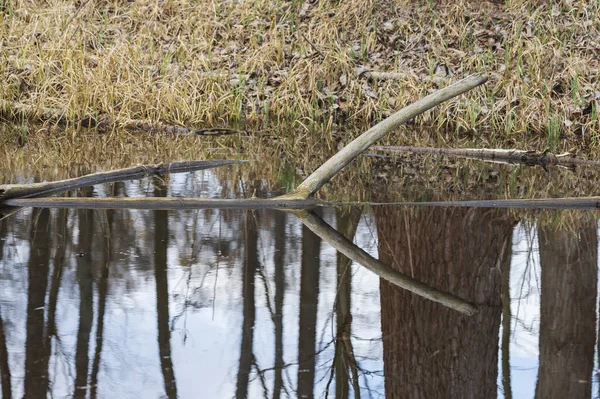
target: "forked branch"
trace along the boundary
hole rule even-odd
[[[466,92],[486,82],[487,76],[478,73],[470,76],[434,93],[429,95],[402,109],[374,126],[351,142],[322,165],[301,183],[299,187],[292,193],[285,196],[287,198],[308,198],[312,196],[345,166],[365,151],[377,141],[411,119],[450,99]]]

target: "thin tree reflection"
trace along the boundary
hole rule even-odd
[[[10,399],[12,395],[12,390],[11,375],[8,356],[8,352],[6,340],[6,335],[4,327],[4,322],[2,316],[2,310],[0,305],[0,373],[1,397],[8,399]],[[4,260],[4,245],[7,229],[6,221],[0,219],[0,260]]]
[[[337,291],[335,311],[336,311],[336,330],[337,328],[334,362],[336,385],[336,398],[340,399],[347,398],[349,394],[349,388],[350,374],[352,374],[352,381],[355,399],[360,397],[360,390],[358,382],[358,366],[355,359],[351,339],[351,325],[352,317],[350,308],[351,304],[351,267],[352,261],[344,255],[338,252],[337,255]],[[362,209],[358,207],[354,207],[350,211],[348,215],[343,215],[342,211],[338,210],[337,215],[337,224],[338,230],[342,232],[347,239],[353,240],[355,234],[362,214]]]
[[[101,273],[97,286],[98,296],[98,309],[94,359],[92,365],[90,387],[90,397],[93,399],[97,397],[98,377],[101,359],[101,355],[103,346],[104,322],[107,298],[109,273],[111,262],[111,243],[113,231],[112,228],[114,215],[114,211],[108,211],[104,212],[103,235],[103,239],[104,247],[102,252]]]
[[[177,398],[177,388],[172,359],[171,354],[170,331],[169,304],[168,278],[167,271],[167,254],[169,243],[169,234],[168,211],[163,210],[154,212],[154,260],[156,288],[158,340],[160,361],[167,398]],[[166,196],[166,187],[164,182],[158,178],[154,178],[154,192],[155,196],[160,197]]]
[[[12,395],[11,373],[10,372],[8,357],[8,353],[6,341],[6,337],[4,328],[4,324],[2,316],[1,307],[0,308],[0,382],[1,388],[2,398],[10,399]]]
[[[298,369],[298,397],[305,398],[313,398],[313,393],[315,370],[315,360],[316,330],[318,306],[320,262],[320,249],[321,239],[307,227],[303,225],[302,230],[302,247],[300,297],[299,326]]]
[[[274,265],[275,269],[274,273],[275,291],[275,313],[274,317],[275,333],[275,349],[274,372],[274,384],[273,399],[280,399],[283,386],[283,380],[282,373],[284,365],[283,352],[283,313],[285,282],[285,267],[286,229],[286,214],[282,212],[276,212],[275,215],[274,239],[275,237],[274,250]]]
[[[248,397],[248,392],[249,378],[254,359],[253,351],[254,326],[256,317],[255,298],[255,276],[258,264],[257,242],[258,234],[258,229],[256,217],[256,212],[246,211],[244,214],[244,235],[245,249],[242,279],[243,286],[242,289],[243,311],[242,337],[241,344],[239,366],[237,378],[236,394],[236,398],[240,399],[244,399]]]
[[[538,380],[536,390],[536,398],[591,398],[592,371],[593,373],[596,318],[598,239],[596,222],[592,220],[583,227],[574,231],[544,226],[540,226],[538,230],[541,271],[541,282],[540,354]]]
[[[76,374],[73,398],[86,398],[88,387],[89,345],[91,332],[93,321],[93,285],[92,262],[92,241],[94,230],[94,210],[77,210],[79,231],[76,267],[76,273],[79,285],[79,326],[77,336],[75,367]]]
[[[65,263],[65,255],[67,243],[67,239],[70,238],[67,229],[68,213],[68,209],[61,209],[58,212],[56,225],[54,231],[55,242],[53,244],[55,251],[53,259],[53,267],[48,298],[48,310],[45,346],[49,348],[52,344],[52,339],[57,336],[56,313],[57,308],[58,296],[62,279],[62,274]]]
[[[508,254],[505,258],[502,267],[502,341],[501,346],[502,360],[502,382],[504,397],[504,399],[512,399],[511,377],[510,364],[510,347],[511,325],[512,318],[511,309],[510,284],[510,274],[512,254],[512,242],[506,242]]]

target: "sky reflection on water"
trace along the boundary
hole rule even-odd
[[[563,397],[597,397],[597,224],[593,220],[579,229],[555,231],[533,222],[517,223],[500,210],[382,208],[363,214],[328,208],[320,213],[326,222],[342,231],[358,220],[354,243],[372,255],[436,287],[484,305],[476,320],[392,286],[356,263],[346,268],[342,257],[291,214],[275,211],[226,211],[24,210],[0,222],[0,378],[2,397],[90,397],[151,398],[296,397],[353,396],[357,386],[362,397],[511,397],[548,397],[548,392]],[[92,195],[231,196],[210,171],[171,177],[167,187],[158,178],[103,186]],[[510,313],[510,334],[506,334],[502,317]],[[506,308],[502,292],[510,292],[510,307]],[[558,298],[541,302],[545,292]],[[262,195],[260,181],[254,188]]]

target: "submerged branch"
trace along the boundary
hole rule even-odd
[[[305,209],[317,206],[319,202],[313,199],[282,199],[278,198],[266,199],[253,198],[247,199],[221,199],[199,198],[159,197],[148,198],[144,197],[108,198],[68,197],[60,198],[53,197],[49,198],[24,198],[10,199],[1,203],[5,206],[20,207],[36,207],[82,209],[147,209],[151,210],[190,209]]]
[[[169,173],[175,173],[188,172],[245,162],[240,160],[216,160],[212,161],[186,161],[152,165],[145,165],[105,172],[100,172],[79,177],[52,182],[47,182],[28,184],[16,184],[0,185],[0,203],[17,198],[29,198],[49,195],[74,189],[98,184],[116,182],[125,180],[138,179],[152,175],[159,175]]]
[[[400,152],[404,152],[416,154],[424,154],[441,155],[481,160],[509,164],[523,164],[529,166],[540,166],[545,167],[555,165],[569,167],[573,167],[577,165],[600,166],[600,161],[592,161],[579,159],[575,158],[575,154],[571,152],[556,155],[546,151],[541,152],[533,151],[510,149],[475,149],[471,148],[459,149],[404,146],[375,146],[371,149],[378,150],[383,150],[395,153]]]
[[[600,209],[600,197],[580,197],[578,198],[558,198],[536,199],[517,199],[495,200],[480,200],[424,202],[403,202],[381,203],[373,203],[372,206],[387,205],[410,206],[452,207],[494,208],[519,208],[552,209]]]
[[[450,99],[466,92],[486,82],[487,78],[484,74],[474,74],[445,88],[435,92],[402,109],[374,126],[354,140],[324,163],[314,172],[304,180],[294,192],[285,196],[287,198],[307,198],[313,195],[345,166],[365,151],[378,140],[409,120]]]
[[[376,259],[360,248],[342,234],[336,230],[319,217],[313,213],[308,211],[298,211],[294,213],[302,222],[306,226],[322,239],[347,257],[360,264],[369,270],[392,283],[415,294],[438,303],[467,315],[472,315],[477,312],[476,306],[464,300],[449,293],[443,292],[407,276]]]
[[[6,200],[0,204],[7,207],[32,207],[55,208],[92,209],[140,209],[157,210],[180,209],[285,209],[289,210],[300,209],[309,209],[317,207],[354,206],[414,206],[447,207],[497,208],[552,209],[600,209],[600,197],[532,199],[482,200],[424,202],[390,202],[380,203],[358,202],[325,202],[312,198],[302,199],[286,198],[282,196],[268,199],[251,198],[247,199],[221,199],[170,197],[146,198],[147,197],[108,198],[68,197],[36,198],[18,198]]]

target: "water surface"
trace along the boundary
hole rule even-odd
[[[1,397],[237,398],[334,397],[441,398],[536,397],[579,398],[598,397],[597,371],[598,229],[595,217],[584,216],[575,224],[549,225],[548,219],[520,221],[504,210],[474,209],[375,207],[371,209],[321,209],[320,216],[370,254],[403,273],[479,305],[479,313],[470,317],[401,289],[342,256],[303,225],[293,214],[276,211],[194,210],[177,211],[83,210],[24,209],[0,222],[0,371]],[[77,195],[228,197],[237,190],[224,188],[211,171],[172,176],[168,181],[153,179],[107,185]],[[243,186],[243,191],[267,197],[259,181]]]

